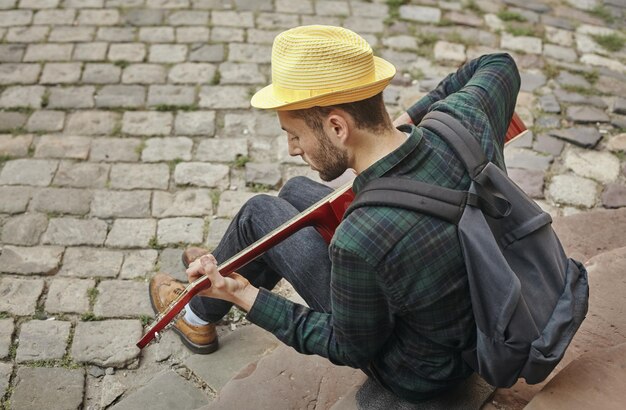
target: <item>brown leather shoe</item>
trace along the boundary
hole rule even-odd
[[[179,335],[184,345],[188,347],[192,352],[199,354],[208,354],[217,350],[218,346],[218,339],[214,323],[200,326],[192,325],[186,322],[183,317],[174,322],[173,330]],[[152,307],[156,314],[163,312],[180,293],[185,289],[184,285],[165,273],[158,273],[150,280],[149,291],[149,295]]]
[[[192,246],[185,249],[182,255],[182,263],[187,269],[191,263],[200,257],[207,254],[211,253],[211,251],[205,248],[197,247]]]

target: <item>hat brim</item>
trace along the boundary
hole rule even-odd
[[[383,91],[385,87],[389,84],[396,72],[396,68],[391,63],[381,58],[374,56],[375,78],[372,82],[352,88],[330,92],[303,99],[292,101],[287,101],[281,100],[275,97],[272,83],[265,87],[255,93],[251,100],[251,105],[256,108],[262,109],[283,110],[294,110],[310,108],[316,106],[326,106],[358,101],[371,97]]]

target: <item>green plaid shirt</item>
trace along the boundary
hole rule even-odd
[[[411,401],[424,400],[451,387],[470,375],[472,371],[461,358],[461,352],[474,344],[475,328],[464,264],[455,226],[436,218],[397,208],[381,207],[358,208],[346,218],[337,229],[329,249],[332,264],[331,287],[331,313],[317,312],[262,289],[248,316],[249,320],[275,334],[279,339],[303,353],[322,355],[337,364],[359,368],[404,399]],[[445,79],[431,92],[407,111],[416,125],[429,110],[443,111],[459,119],[481,143],[488,157],[503,168],[503,139],[514,110],[520,79],[515,63],[508,54],[492,54],[469,62]],[[400,176],[455,189],[468,189],[470,181],[463,166],[448,146],[435,134],[418,126],[405,129],[411,134],[403,145],[362,172],[354,181],[353,189],[357,194],[368,181],[384,176]]]

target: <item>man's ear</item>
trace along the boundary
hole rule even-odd
[[[339,110],[334,110],[328,115],[326,123],[327,131],[338,144],[345,145],[348,141],[354,126],[352,118],[344,112]]]

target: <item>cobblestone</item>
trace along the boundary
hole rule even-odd
[[[31,188],[27,187],[0,186],[0,212],[10,214],[24,212],[30,200],[31,194]]]
[[[217,188],[224,188],[228,186],[229,167],[225,165],[217,165],[195,162],[190,162],[188,163],[181,163],[176,166],[174,173],[174,180],[177,185],[190,185],[202,187]]]
[[[153,313],[145,287],[145,283],[141,282],[116,280],[107,280],[101,282],[98,287],[99,293],[94,308],[94,314],[101,317],[131,317],[141,315],[146,315],[151,316]]]
[[[19,363],[30,361],[62,359],[65,353],[67,341],[70,333],[71,323],[66,321],[54,321],[34,320],[22,324],[20,331],[20,342],[17,350],[16,361]]]
[[[113,278],[117,276],[120,270],[124,256],[124,253],[120,251],[114,251],[97,248],[80,247],[76,248],[68,248],[65,253],[63,265],[58,275],[60,277],[88,278],[95,278],[99,277],[108,278]]]
[[[549,132],[549,134],[566,141],[586,148],[591,148],[595,147],[602,137],[596,127],[574,127],[572,128],[568,128],[557,130],[553,130]]]
[[[47,63],[44,67],[39,80],[40,84],[69,84],[77,82],[80,77],[82,67],[80,63]]]
[[[205,86],[201,88],[199,96],[199,105],[204,108],[219,109],[228,109],[249,108],[250,106],[248,95],[248,90],[246,87],[236,86]]]
[[[140,43],[121,43],[117,44],[115,43],[110,45],[108,55],[108,59],[113,61],[139,62],[143,61],[146,55],[146,48],[144,44]]]
[[[14,324],[12,318],[7,318],[3,319],[0,319],[0,360],[8,356],[11,345],[12,337],[14,330]],[[7,383],[4,388],[4,389],[0,388],[0,392],[1,394],[8,385],[8,377],[7,379]]]
[[[17,86],[13,87],[7,87],[2,94],[0,98],[0,107],[7,108],[23,108],[27,107],[34,108],[41,108],[41,103],[45,90],[45,88],[41,86]]]
[[[254,16],[252,12],[221,11],[213,11],[211,17],[211,21],[214,27],[215,26],[238,27],[249,28],[254,26]]]
[[[4,246],[0,259],[0,271],[7,273],[30,275],[31,274],[38,274],[51,275],[57,272],[61,262],[61,258],[63,254],[64,248],[52,246],[23,247],[11,246]]]
[[[156,230],[156,221],[152,219],[117,219],[113,224],[112,228],[108,235],[106,242],[106,246],[116,248],[135,248],[148,247],[152,238],[154,237]]]
[[[145,162],[154,162],[180,160],[191,160],[191,150],[193,146],[193,142],[190,138],[184,137],[169,137],[167,138],[151,138],[146,141],[146,146],[142,152],[141,160]]]
[[[12,157],[22,157],[27,156],[30,145],[31,146],[33,139],[33,135],[18,135],[16,136],[8,134],[4,135],[0,134],[0,155],[4,155]]]
[[[172,128],[173,118],[172,113],[166,112],[157,112],[146,111],[142,112],[125,112],[123,118],[122,132],[132,135],[165,135],[170,134]]]
[[[40,158],[61,158],[82,159],[86,159],[88,156],[91,142],[91,138],[87,137],[71,136],[44,135],[40,137],[39,141],[36,145],[35,153],[35,157]]]
[[[107,320],[96,322],[79,322],[76,327],[71,353],[72,357],[79,362],[90,363],[105,367],[123,367],[135,360],[138,356],[140,351],[135,345],[136,341],[141,337],[142,327],[138,320]]]
[[[110,166],[106,164],[79,162],[62,161],[54,179],[52,184],[63,187],[86,188],[103,188],[107,182]]]
[[[91,191],[79,189],[59,188],[46,188],[41,190],[36,191],[32,199],[30,206],[30,210],[58,214],[68,214],[83,215],[88,213],[90,209],[90,205],[93,195]]]
[[[20,367],[17,372],[15,384],[15,389],[12,396],[12,408],[18,409],[37,408],[48,408],[52,402],[57,409],[72,409],[79,408],[82,402],[84,390],[84,369],[46,368],[41,368]],[[33,386],[38,386],[34,390]]]
[[[204,189],[186,189],[173,193],[156,191],[153,195],[152,206],[152,215],[159,218],[178,216],[206,216],[212,214],[213,201],[211,191]]]
[[[220,84],[263,84],[265,81],[265,76],[260,72],[257,64],[249,63],[234,63],[227,62],[220,64],[219,69],[221,74],[220,79]]]
[[[174,45],[168,44],[156,44],[151,46],[150,47],[150,51],[148,61],[155,63],[177,63],[185,61],[187,54],[188,50],[186,45],[178,44]]]
[[[14,132],[21,129],[26,122],[27,117],[25,114],[16,112],[0,112],[0,132],[4,132],[9,131]],[[1,70],[1,64],[0,67]]]
[[[34,15],[33,24],[38,25],[70,25],[74,23],[75,18],[76,14],[76,10],[72,9],[51,9],[49,10],[40,10]]]
[[[169,184],[169,167],[165,164],[114,164],[111,169],[110,176],[110,184],[111,188],[122,189],[167,189]]]
[[[157,234],[157,240],[159,244],[163,245],[183,243],[184,244],[199,244],[203,242],[204,220],[201,218],[178,217],[174,218],[168,218],[160,219],[158,223]]]
[[[177,27],[176,30],[176,41],[180,43],[205,43],[209,41],[210,31],[208,27]]]
[[[127,279],[144,278],[151,273],[154,272],[156,262],[158,255],[158,251],[151,249],[144,250],[134,250],[125,256],[123,265],[119,277],[122,279]]]
[[[208,137],[215,135],[215,118],[216,116],[214,111],[198,111],[196,112],[179,112],[176,117],[175,124],[175,133],[182,135],[202,135]]]
[[[107,226],[105,222],[97,219],[84,220],[66,217],[64,218],[54,218],[50,219],[47,229],[42,239],[43,244],[66,245],[70,246],[83,245],[92,245],[99,246],[103,245],[107,232]]]
[[[94,105],[94,96],[95,88],[92,86],[84,86],[80,87],[52,88],[50,94],[48,108],[63,108],[67,109],[88,108],[92,108]]]
[[[27,132],[51,132],[60,131],[63,129],[65,118],[65,113],[61,111],[36,111],[30,116],[26,125]]]
[[[195,88],[190,86],[162,85],[153,85],[149,87],[147,106],[162,106],[166,105],[171,106],[192,106],[195,102]]]
[[[143,27],[139,29],[139,40],[143,42],[152,43],[162,43],[173,42],[175,38],[174,28],[166,26],[162,26],[160,27]]]
[[[106,55],[108,48],[108,44],[101,42],[92,42],[88,43],[80,43],[75,45],[73,56],[73,60],[80,61],[98,61],[105,60]]]
[[[94,39],[96,27],[61,26],[52,28],[49,37],[49,41],[57,42],[61,43],[74,42],[88,42]]]
[[[23,56],[25,51],[26,46],[18,44],[5,44],[0,46],[0,62],[7,63],[5,62],[17,63],[21,62]]]
[[[620,171],[620,163],[617,157],[608,152],[587,151],[572,149],[564,155],[564,164],[576,174],[606,184],[617,181]]]
[[[120,119],[120,113],[101,111],[81,111],[69,115],[67,125],[65,131],[70,134],[95,135],[106,135],[112,133]]]
[[[38,64],[13,64],[9,63],[0,65],[0,85],[15,84],[31,84],[36,83],[42,67]]]
[[[91,214],[96,217],[103,218],[119,217],[126,218],[138,218],[150,216],[150,201],[151,193],[148,191],[116,191],[100,190],[95,192],[91,208]]]
[[[589,208],[595,205],[598,188],[598,184],[589,179],[567,174],[563,175],[558,175],[553,177],[548,188],[551,196],[555,202],[562,204],[584,207]]]
[[[184,63],[175,65],[172,67],[168,75],[169,81],[176,84],[203,84],[210,83],[213,79],[216,72],[216,68],[213,64],[195,63]]]
[[[95,280],[91,279],[79,279],[58,277],[51,281],[46,300],[45,309],[48,313],[54,314],[59,313],[86,313],[89,309],[89,303],[88,290],[95,287]]]
[[[133,64],[123,70],[122,82],[126,84],[153,84],[164,83],[166,79],[166,70],[163,66],[155,64]]]
[[[22,185],[45,186],[49,185],[56,170],[59,162],[54,160],[30,159],[17,159],[6,162],[0,174],[0,184],[9,185]]]
[[[47,229],[48,219],[45,215],[37,213],[27,213],[8,218],[2,227],[2,234],[0,238],[1,241],[8,244],[19,245],[36,245],[39,241],[41,234]]]
[[[121,68],[111,64],[87,64],[82,74],[82,82],[92,84],[101,84],[118,83],[121,75]],[[100,58],[94,58],[97,60]]]
[[[248,144],[246,138],[229,138],[227,139],[205,139],[201,141],[196,152],[194,159],[198,161],[221,162],[230,162],[236,160],[239,156],[248,157]]]
[[[96,103],[97,107],[111,108],[115,107],[136,108],[141,107],[145,104],[146,92],[144,86],[134,85],[108,85],[101,88],[96,97]]]
[[[224,59],[225,53],[225,49],[224,45],[218,44],[201,45],[203,44],[194,46],[193,44],[190,48],[189,61],[196,62],[220,62]],[[216,29],[213,29],[213,35],[215,38]],[[217,41],[214,37],[214,41]]]
[[[105,138],[100,139],[94,139],[92,142],[90,156],[90,160],[94,161],[113,162],[134,162],[138,161],[140,154],[138,150],[141,146],[141,140],[137,138]]]
[[[608,185],[603,193],[601,198],[603,206],[607,208],[620,208],[626,206],[626,188],[621,184],[617,183],[613,183]]]
[[[24,316],[34,314],[36,309],[37,301],[43,290],[44,284],[43,279],[26,279],[7,277],[0,277],[0,294],[4,296],[0,300],[0,311],[7,312],[15,315]]]

